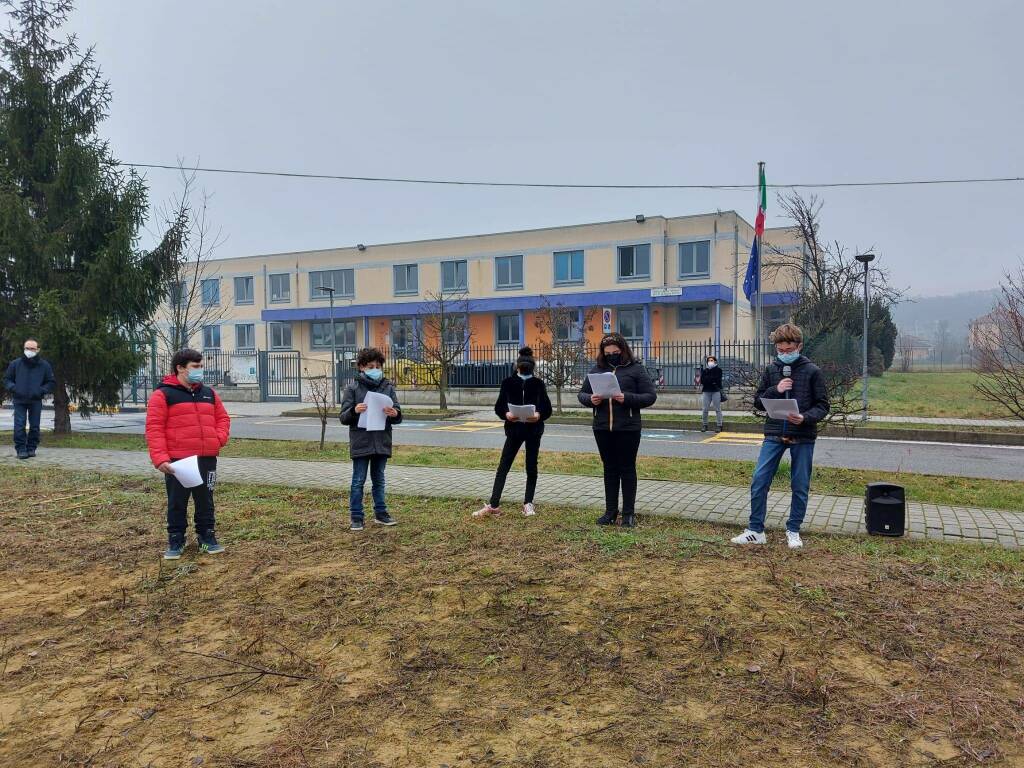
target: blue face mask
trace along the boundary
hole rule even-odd
[[[204,380],[204,368],[189,368],[187,371],[187,379],[190,384],[202,384]]]
[[[366,369],[363,373],[370,379],[374,381],[380,381],[384,372],[380,369]]]
[[[532,378],[534,374],[518,373],[518,377],[525,381]]]
[[[784,364],[789,365],[797,361],[800,356],[800,352],[798,351],[787,353],[778,353],[777,356],[780,362]]]

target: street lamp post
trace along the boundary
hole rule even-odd
[[[855,258],[864,265],[864,294],[862,348],[863,359],[862,364],[862,405],[863,409],[862,420],[866,422],[868,418],[868,339],[869,317],[869,264],[875,257],[873,253],[857,254]]]
[[[332,337],[331,384],[332,382],[332,405],[337,407],[337,361],[335,322],[334,303],[335,287],[320,286],[320,291],[328,293],[330,304],[330,317]]]

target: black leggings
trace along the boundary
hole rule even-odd
[[[494,508],[499,507],[507,476],[521,446],[525,445],[525,458],[527,478],[524,503],[532,503],[534,498],[538,475],[538,459],[541,435],[537,434],[524,437],[520,435],[507,435],[496,474],[489,504]]]
[[[606,513],[617,515],[620,483],[622,492],[622,511],[623,515],[635,513],[635,502],[637,490],[637,479],[636,460],[641,438],[640,430],[618,431],[598,430],[594,429],[594,433],[603,465],[606,506]]]

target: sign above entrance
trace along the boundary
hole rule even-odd
[[[651,288],[651,294],[652,298],[675,296],[681,296],[683,291],[682,286],[664,286],[666,287]]]

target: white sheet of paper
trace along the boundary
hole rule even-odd
[[[388,417],[384,414],[384,409],[393,407],[393,400],[388,396],[374,392],[368,392],[364,401],[368,409],[359,415],[358,426],[368,431],[385,431]]]
[[[190,488],[197,487],[203,484],[204,480],[199,469],[197,456],[193,456],[169,463],[176,479],[186,488]]]
[[[615,374],[611,372],[605,373],[592,373],[588,374],[588,379],[590,383],[594,394],[606,398],[610,398],[621,393],[621,390]]]
[[[520,420],[524,421],[537,415],[535,406],[531,404],[525,405],[519,405],[509,404],[509,411]]]
[[[800,414],[796,399],[770,398],[763,398],[762,402],[770,419],[785,420],[788,414]]]

